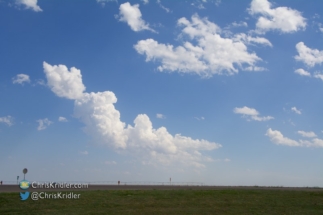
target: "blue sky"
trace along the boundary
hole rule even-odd
[[[17,175],[22,176],[22,169],[27,167],[29,180],[80,181],[144,181],[167,182],[171,176],[174,182],[198,182],[217,185],[313,186],[323,186],[322,156],[323,148],[322,98],[323,82],[323,15],[320,9],[323,3],[319,1],[275,1],[259,0],[237,1],[162,1],[128,1],[91,0],[77,1],[12,0],[0,2],[0,170],[0,181],[14,181]]]

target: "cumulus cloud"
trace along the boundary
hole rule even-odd
[[[229,38],[220,37],[222,30],[215,24],[211,22],[206,18],[201,18],[196,14],[192,16],[191,21],[190,21],[185,18],[180,18],[177,25],[183,28],[180,36],[183,38],[187,38],[193,42],[193,43],[186,41],[180,46],[175,47],[169,44],[163,44],[158,42],[153,39],[140,40],[134,47],[139,54],[146,55],[146,61],[158,61],[162,63],[158,68],[159,71],[167,70],[172,72],[176,71],[184,73],[192,73],[209,78],[215,74],[226,74],[230,75],[238,73],[238,68],[245,70],[245,66],[253,68],[257,62],[262,60],[254,53],[248,53],[247,44],[256,43],[263,45],[271,46],[271,43],[267,39],[259,37],[255,38],[244,34],[240,34],[234,35]],[[193,45],[195,42],[197,45]]]
[[[299,110],[295,107],[292,107],[291,110],[295,113],[300,115],[301,113],[302,115],[301,110]]]
[[[308,71],[304,71],[306,70],[300,68],[300,69],[295,70],[294,72],[297,74],[301,75],[302,76],[306,76],[310,77],[311,75]]]
[[[13,119],[9,114],[8,116],[2,117],[0,117],[0,123],[4,123],[8,125],[8,126],[12,126],[13,124]]]
[[[19,5],[23,5],[27,8],[25,9],[30,9],[36,12],[41,12],[42,10],[37,4],[37,0],[16,0],[16,4]]]
[[[61,115],[58,119],[59,122],[68,122],[68,121],[65,117],[61,117]]]
[[[321,64],[323,61],[323,51],[319,51],[318,49],[312,49],[306,46],[303,42],[300,42],[296,44],[296,47],[298,54],[295,58],[297,61],[300,61],[306,64],[307,66],[312,67],[316,65],[317,64]]]
[[[286,7],[282,7],[272,8],[271,3],[267,0],[252,0],[250,7],[248,10],[250,15],[260,15],[257,21],[256,26],[256,32],[260,33],[264,33],[271,30],[277,30],[283,33],[292,33],[306,28],[306,20],[299,11]]]
[[[45,119],[40,119],[36,121],[39,123],[39,124],[37,128],[38,131],[43,130],[45,129],[53,123],[53,121],[52,123],[49,119],[48,121],[48,118],[43,118]]]
[[[166,117],[162,114],[158,113],[157,112],[156,117],[160,119],[164,119]]]
[[[323,141],[322,139],[314,138],[311,141],[307,140],[301,140],[297,141],[283,136],[283,135],[280,131],[276,130],[271,130],[273,129],[269,128],[266,133],[266,136],[268,136],[272,142],[278,145],[282,145],[291,146],[296,147],[294,146],[301,147],[323,147]]]
[[[309,132],[302,131],[298,131],[297,133],[304,137],[312,138],[317,136],[316,135],[314,132],[311,131]]]
[[[275,118],[271,116],[260,117],[259,114],[259,113],[256,109],[247,107],[248,106],[245,106],[241,108],[234,108],[233,112],[237,114],[240,114],[244,116],[242,117],[246,117],[248,121],[252,120],[257,121],[267,121]]]
[[[43,62],[43,65],[44,71],[46,75],[47,80],[47,84],[51,89],[57,96],[66,98],[70,99],[74,99],[81,98],[83,95],[83,91],[85,91],[85,87],[82,82],[82,76],[79,70],[74,67],[71,68],[69,72],[68,68],[64,65],[52,66],[45,62]]]
[[[266,133],[266,136],[268,136],[272,142],[279,145],[296,146],[300,146],[300,145],[297,141],[284,137],[282,133],[281,132],[277,130],[273,130],[270,128],[269,128]]]
[[[30,83],[30,77],[28,75],[24,74],[20,74],[16,75],[13,79],[12,77],[13,83],[14,84],[20,84],[24,85],[22,84],[26,82],[29,83]]]
[[[110,147],[116,150],[135,155],[141,159],[145,159],[149,163],[157,163],[168,164],[176,162],[197,167],[204,167],[202,163],[205,158],[200,151],[207,150],[213,150],[222,146],[220,144],[201,139],[193,139],[179,134],[171,135],[164,126],[157,129],[153,128],[152,122],[146,114],[139,114],[134,121],[134,125],[128,125],[120,120],[120,112],[113,106],[117,102],[117,98],[113,92],[109,91],[104,92],[98,92],[84,93],[80,96],[76,97],[71,96],[70,99],[74,99],[74,116],[85,124],[84,131],[88,134],[92,136],[97,143]],[[65,77],[70,73],[64,65],[65,69],[61,69],[62,73],[60,75]],[[74,89],[74,85],[67,85],[72,89],[64,89],[68,92]],[[51,88],[54,93],[59,96],[54,88]],[[52,68],[57,68],[57,66],[52,66],[48,65]],[[59,80],[64,83],[64,78]],[[81,84],[83,80],[78,80]],[[61,83],[56,84],[61,86]]]
[[[156,32],[148,26],[150,25],[148,24],[141,18],[143,16],[142,15],[139,9],[139,5],[138,4],[134,4],[133,6],[128,2],[125,3],[120,5],[119,10],[119,20],[123,22],[125,22],[130,26],[132,30],[137,32],[140,31],[145,30],[149,30],[153,32]]]

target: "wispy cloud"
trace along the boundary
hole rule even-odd
[[[292,107],[291,110],[295,113],[300,115],[301,114],[302,114],[301,110],[299,110],[295,107]]]
[[[9,114],[8,116],[2,117],[0,117],[0,123],[4,123],[8,125],[8,126],[12,126],[13,124],[13,119]]]
[[[25,82],[30,83],[30,79],[28,75],[24,74],[20,74],[16,75],[13,79],[12,77],[13,83],[14,84],[19,84],[23,85]]]
[[[39,123],[39,124],[37,128],[37,130],[44,130],[53,123],[53,121],[52,123],[49,119],[48,121],[48,118],[43,118],[45,119],[40,119],[36,121]]]
[[[247,107],[248,106],[245,106],[241,108],[234,108],[233,112],[237,114],[240,114],[244,116],[242,117],[246,117],[248,121],[252,120],[257,121],[266,121],[274,119],[275,118],[271,116],[267,116],[261,117],[260,118],[259,113],[256,109]]]

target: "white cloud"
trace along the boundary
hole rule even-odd
[[[300,146],[300,145],[297,141],[284,137],[282,133],[281,132],[277,130],[273,130],[270,128],[269,128],[266,133],[266,137],[267,135],[273,143],[280,145],[295,146]]]
[[[246,116],[248,121],[252,120],[257,121],[267,121],[275,118],[271,116],[260,117],[259,114],[259,113],[256,109],[247,107],[248,106],[245,106],[241,108],[234,108],[233,112],[237,114],[242,114],[244,118]]]
[[[134,4],[133,6],[128,2],[125,3],[120,5],[119,10],[120,10],[119,13],[120,17],[119,20],[123,22],[125,22],[130,26],[132,30],[137,32],[140,31],[145,30],[149,30],[153,32],[156,32],[148,26],[150,25],[148,24],[141,18],[143,16],[142,15],[139,9],[139,5],[138,4]]]
[[[300,109],[299,111],[296,107],[292,107],[291,110],[297,114],[302,114]]]
[[[104,7],[107,3],[112,2],[116,2],[116,3],[119,1],[115,0],[96,0],[97,2],[98,3],[102,5]]]
[[[43,62],[44,71],[46,75],[47,80],[47,84],[51,89],[57,96],[66,98],[71,99],[75,99],[79,98],[83,96],[83,92],[85,89],[85,87],[82,82],[82,76],[79,70],[74,67],[71,68],[69,72],[68,68],[64,65],[52,66],[45,62]]]
[[[315,78],[321,79],[323,82],[323,74],[318,72],[315,72],[314,77]]]
[[[243,41],[247,44],[249,44],[256,43],[261,44],[265,46],[273,47],[270,41],[265,38],[261,37],[252,37],[243,33],[242,33],[235,35],[235,39],[238,41]]]
[[[226,162],[230,162],[231,160],[227,158],[223,160]]]
[[[158,113],[157,112],[156,117],[160,119],[164,119],[166,117],[162,114]]]
[[[149,2],[149,0],[140,0],[144,3],[142,4],[148,4]]]
[[[43,130],[45,129],[53,123],[53,121],[52,123],[49,119],[48,121],[48,118],[44,118],[46,119],[40,119],[36,121],[39,123],[39,124],[37,128],[38,131]]]
[[[30,77],[28,75],[24,74],[20,74],[16,75],[13,79],[12,77],[13,83],[14,84],[23,84],[25,82],[30,83]]]
[[[157,0],[157,4],[164,10],[168,13],[171,12],[170,9],[166,7],[161,4],[161,0]]]
[[[153,128],[152,123],[146,114],[139,114],[134,121],[134,126],[128,125],[120,120],[120,112],[116,110],[114,105],[117,101],[115,94],[109,90],[104,92],[90,93],[84,93],[76,99],[73,97],[69,97],[74,100],[74,116],[78,118],[85,124],[84,131],[93,137],[96,142],[109,147],[113,148],[118,151],[123,151],[144,160],[148,160],[148,163],[170,164],[176,162],[186,165],[198,167],[203,167],[204,157],[200,151],[207,150],[213,150],[222,146],[216,143],[201,139],[193,139],[189,137],[183,136],[181,134],[171,135],[164,126],[157,129]],[[65,76],[70,72],[63,68],[61,76]],[[74,85],[66,85],[73,89]],[[60,82],[66,82],[62,78]],[[61,86],[61,83],[56,84]],[[76,69],[74,70],[81,71]]]
[[[232,27],[248,27],[248,24],[245,22],[241,21],[239,22],[234,22],[229,26]]]
[[[79,153],[82,155],[88,155],[89,154],[88,151],[80,151]]]
[[[0,117],[0,123],[4,123],[8,125],[8,126],[12,126],[13,124],[13,118],[9,115],[5,117]]]
[[[205,119],[203,116],[201,117],[193,117],[197,120],[200,121]]]
[[[273,130],[270,128],[269,128],[266,133],[266,136],[268,136],[272,142],[278,145],[294,146],[301,147],[323,147],[323,140],[321,139],[315,138],[310,141],[306,140],[301,140],[297,141],[284,137],[282,133],[281,132],[277,130]]]
[[[255,63],[262,60],[254,53],[249,53],[246,45],[252,43],[259,43],[263,45],[270,45],[271,43],[264,38],[255,38],[242,34],[237,34],[230,38],[225,38],[221,37],[221,29],[215,24],[209,21],[205,18],[201,19],[198,15],[192,15],[192,21],[182,18],[178,20],[178,25],[183,27],[180,37],[192,40],[198,45],[194,46],[191,42],[185,41],[182,46],[175,47],[172,45],[159,43],[153,39],[140,40],[134,47],[139,54],[146,55],[146,61],[156,60],[161,62],[161,64],[158,68],[159,71],[167,70],[172,72],[176,71],[184,73],[194,73],[206,77],[210,77],[215,74],[228,74],[230,75],[238,73],[238,68],[244,69],[245,65],[251,67],[255,66]]]
[[[312,49],[306,46],[303,42],[300,42],[296,44],[296,48],[298,52],[298,54],[299,55],[295,56],[295,59],[304,63],[308,66],[312,67],[316,65],[314,64],[321,64],[323,61],[323,51],[319,51],[318,49]]]
[[[311,74],[307,71],[305,71],[305,70],[300,68],[300,69],[295,70],[294,72],[297,74],[298,74],[302,76],[309,76],[310,78]]]
[[[246,68],[245,67],[245,71],[251,71],[256,72],[268,70],[266,68],[254,66],[250,66]]]
[[[27,8],[25,9],[31,9],[36,12],[41,12],[42,10],[37,4],[37,0],[16,0],[16,4],[19,5],[23,5]]]
[[[61,115],[58,119],[59,122],[68,122],[68,121],[65,117],[61,117]]]
[[[215,0],[215,5],[218,6],[221,4],[221,0]],[[206,0],[205,1],[206,3]]]
[[[298,131],[297,133],[304,137],[312,138],[317,136],[316,135],[314,132],[311,131],[309,132],[302,131]]]
[[[259,33],[264,33],[271,30],[278,30],[284,33],[292,33],[302,29],[305,29],[306,25],[306,20],[299,11],[286,7],[281,7],[273,8],[270,2],[266,0],[252,0],[250,7],[248,10],[250,15],[255,15],[259,14],[260,16],[257,21],[256,26],[256,31]]]

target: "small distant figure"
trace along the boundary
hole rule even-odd
[[[120,185],[120,181],[118,181],[118,185]]]
[[[0,185],[4,184],[2,183],[4,182],[0,181]]]

